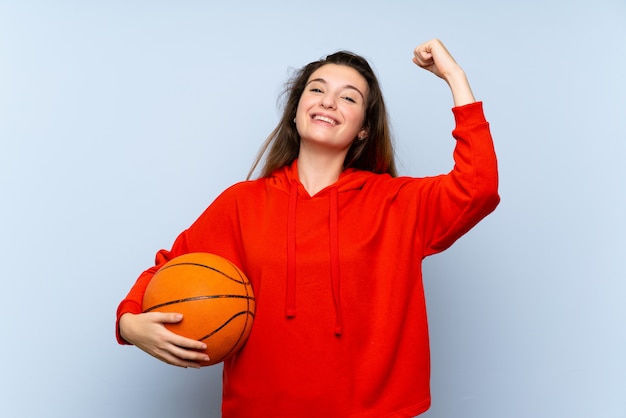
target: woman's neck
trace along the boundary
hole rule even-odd
[[[337,181],[343,169],[344,160],[345,156],[339,155],[335,155],[332,157],[313,156],[305,153],[300,153],[298,160],[298,175],[300,181],[311,197]]]

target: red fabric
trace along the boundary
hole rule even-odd
[[[220,195],[188,230],[179,235],[171,250],[158,252],[155,266],[142,274],[118,309],[118,317],[125,312],[139,313],[144,288],[160,264],[183,253],[199,251],[214,252],[235,262],[251,280],[257,300],[255,322],[247,344],[237,356],[224,363],[223,417],[288,417],[411,417],[426,411],[430,404],[430,363],[428,334],[421,268],[423,257],[445,250],[497,206],[497,163],[489,130],[480,102],[453,109],[456,125],[455,167],[449,174],[425,178],[392,177],[348,168],[336,183],[310,197],[297,178],[297,163],[276,171],[271,177],[236,184]]]

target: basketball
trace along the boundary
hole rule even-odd
[[[183,314],[183,318],[179,323],[165,324],[168,329],[182,336],[204,342],[207,347],[205,351],[211,361],[201,363],[202,366],[209,366],[223,361],[243,347],[250,333],[255,313],[255,300],[250,282],[236,265],[222,257],[207,253],[191,253],[174,258],[161,267],[152,278],[145,291],[142,308],[144,312],[174,312]]]

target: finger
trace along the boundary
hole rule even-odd
[[[168,351],[162,351],[153,354],[155,357],[164,362],[171,365],[184,368],[200,368],[201,366],[200,361],[208,361],[208,356],[205,358],[199,358],[196,362],[192,359],[187,359],[178,355],[172,353]],[[181,355],[185,356],[184,354]]]
[[[167,343],[166,347],[168,351],[177,357],[185,360],[200,361],[209,361],[210,359],[208,355],[203,351],[207,349],[207,346],[204,342],[181,336],[166,329],[166,335],[164,335],[164,339]]]
[[[152,356],[168,364],[180,367],[189,368],[187,367],[196,368],[201,367],[200,362],[206,362],[210,361],[210,357],[205,353],[201,351],[186,349],[169,342],[153,346],[152,348],[144,347],[139,347],[144,351],[145,351]]]
[[[415,57],[421,60],[427,60],[432,58],[432,49],[426,46],[427,45],[423,45],[415,49],[414,54]]]
[[[170,346],[177,347],[187,350],[201,351],[206,350],[207,346],[204,342],[180,335],[164,326],[160,325],[155,335],[162,342],[161,346],[165,348]]]
[[[414,55],[413,62],[421,67],[425,67],[433,64],[433,55],[429,47],[423,44],[414,50]]]
[[[179,313],[152,312],[151,312],[146,315],[150,315],[151,319],[155,322],[166,323],[178,323],[183,319],[183,315]]]
[[[422,59],[415,57],[413,59],[414,64],[418,65],[420,67],[425,68],[430,66],[431,64],[432,66],[432,61],[425,61]]]
[[[171,349],[170,353],[180,360],[187,362],[205,362],[210,361],[210,357],[205,353],[201,351],[191,350],[180,347],[174,346]]]
[[[201,350],[206,350],[207,347],[206,344],[200,341],[184,337],[174,333],[172,333],[172,337],[168,340],[174,345],[185,349],[196,350],[203,351]]]

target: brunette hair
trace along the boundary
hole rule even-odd
[[[265,160],[259,177],[267,177],[275,170],[286,165],[290,165],[298,156],[300,144],[300,138],[295,125],[294,119],[300,98],[312,73],[321,67],[327,64],[345,65],[354,69],[367,80],[368,90],[364,127],[368,134],[366,139],[353,141],[344,161],[344,168],[352,167],[377,173],[387,173],[394,177],[397,176],[394,152],[384,99],[376,75],[366,60],[362,57],[347,51],[339,51],[311,63],[296,71],[288,81],[281,97],[285,97],[282,117],[275,129],[269,135],[263,144],[246,178],[250,179],[254,171],[265,155]]]

